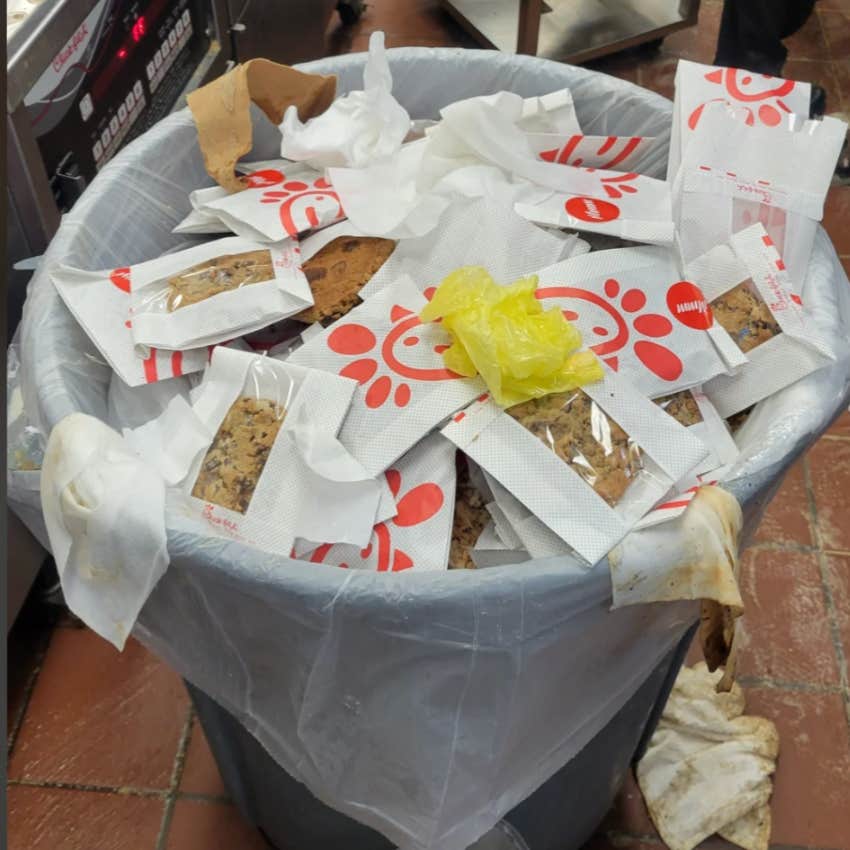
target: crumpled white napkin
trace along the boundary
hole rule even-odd
[[[746,697],[737,683],[727,694],[715,690],[723,671],[709,672],[705,664],[701,662],[692,668],[683,667],[680,671],[660,721],[645,754],[637,767],[637,780],[653,821],[661,837],[671,850],[690,850],[714,832],[748,850],[768,850],[771,826],[769,802],[772,791],[772,779],[779,750],[779,737],[775,725],[765,718],[744,715]]]
[[[41,486],[42,508],[64,595],[69,608],[90,627],[121,650],[146,599],[169,565],[166,543],[165,512],[165,483],[157,471],[133,453],[121,436],[100,421],[87,415],[77,413],[67,416],[51,431],[42,465]]]
[[[376,31],[371,34],[369,45],[369,56],[364,69],[364,90],[353,91],[334,101],[325,112],[303,123],[299,120],[296,106],[287,109],[280,127],[282,133],[281,154],[284,158],[309,164],[316,169],[340,166],[360,168],[393,155],[398,151],[411,127],[410,116],[392,95],[392,78],[384,48],[384,32]]]

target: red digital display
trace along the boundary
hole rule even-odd
[[[135,22],[132,27],[131,33],[133,41],[138,42],[142,39],[146,31],[146,23],[145,16],[140,16]]]
[[[123,59],[127,57],[127,52],[126,48],[122,47],[117,51],[117,55],[119,59]]]

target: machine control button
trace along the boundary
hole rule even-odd
[[[87,121],[93,113],[93,102],[90,93],[86,93],[80,101],[79,104],[81,115],[84,121]]]

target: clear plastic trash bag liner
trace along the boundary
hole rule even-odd
[[[698,616],[694,603],[640,605],[612,612],[607,560],[583,574],[565,570],[562,558],[481,570],[392,576],[275,559],[232,542],[201,538],[169,517],[170,567],[142,611],[134,633],[171,666],[235,715],[285,769],[327,804],[380,831],[404,850],[463,850],[567,762],[605,726]],[[23,394],[27,415],[44,433],[74,410],[106,419],[110,371],[54,292],[45,269],[55,260],[89,270],[129,264],[159,255],[184,239],[170,231],[189,211],[188,191],[212,183],[205,173],[190,115],[184,110],[162,121],[108,164],[63,222],[30,286],[22,330]],[[637,169],[658,178],[664,175],[672,104],[624,81],[578,68],[489,51],[403,48],[389,51],[395,94],[414,119],[434,118],[447,102],[506,89],[528,96],[570,87],[584,133],[599,135],[645,135],[661,139]],[[848,403],[850,287],[824,231],[819,231],[802,299],[840,351],[839,360],[761,404],[738,434],[743,450],[728,486],[744,504],[746,531],[752,533],[788,466]],[[304,69],[339,75],[339,93],[361,86],[363,54],[313,62]],[[271,159],[278,149],[277,130],[257,112],[252,159]]]

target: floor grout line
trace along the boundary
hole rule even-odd
[[[838,666],[840,686],[844,704],[846,721],[850,732],[850,683],[848,683],[848,667],[839,626],[835,601],[829,579],[829,572],[818,522],[818,511],[813,489],[811,473],[808,458],[803,456],[803,473],[809,511],[815,543],[817,544],[816,559],[821,578],[821,583],[833,647]]]
[[[209,794],[198,792],[181,792],[177,792],[177,799],[195,802],[201,802],[213,804],[225,804],[234,805],[233,800],[228,796],[223,794],[221,795]]]
[[[160,829],[155,846],[155,850],[165,850],[175,804],[178,797],[179,787],[183,775],[188,748],[191,740],[194,715],[194,709],[190,706],[188,710],[174,760],[170,785],[165,798],[165,805]]]
[[[126,786],[107,786],[95,784],[48,780],[8,779],[6,785],[13,786],[66,790],[126,796],[165,798],[168,793],[168,789],[155,789]]]
[[[37,656],[37,661],[28,678],[24,691],[23,699],[15,718],[12,729],[7,737],[7,759],[10,759],[15,745],[25,719],[26,714],[51,642],[53,637],[53,629],[51,629],[44,646]]]
[[[793,542],[786,542],[782,543],[770,541],[761,541],[763,542],[753,543],[746,547],[741,554],[751,551],[757,551],[792,552],[806,554],[813,554],[816,550],[815,546]]]
[[[763,688],[787,691],[820,694],[833,694],[843,695],[843,690],[840,684],[832,685],[821,683],[798,682],[792,681],[777,680],[770,677],[754,676],[737,676],[736,681],[744,688]]]

